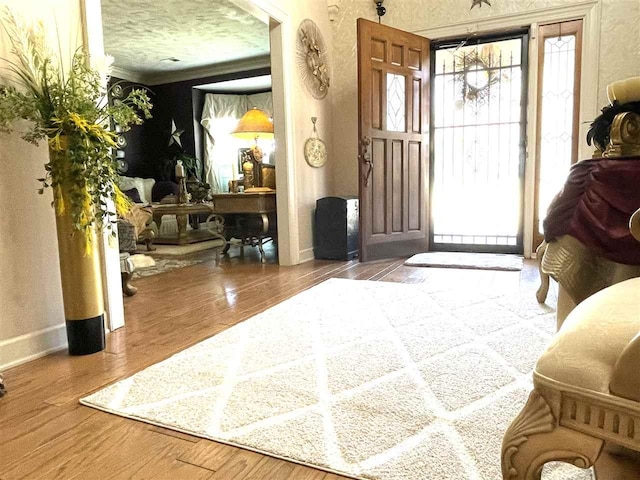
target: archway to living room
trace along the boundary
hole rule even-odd
[[[179,193],[175,173],[178,159],[186,169],[185,178],[209,184],[218,206],[213,212],[190,212],[181,219],[175,205],[160,205],[153,213],[153,248],[175,252],[185,248],[192,252],[202,246],[197,237],[211,231],[221,233],[227,241],[233,237],[227,259],[242,256],[242,246],[237,243],[245,240],[246,261],[295,264],[297,223],[292,176],[287,164],[291,147],[284,92],[286,82],[282,56],[282,22],[289,21],[280,11],[266,12],[253,6],[253,2],[220,1],[221,15],[202,15],[203,7],[198,0],[191,1],[177,9],[169,6],[163,9],[138,4],[133,11],[123,12],[110,0],[87,0],[83,3],[86,22],[86,41],[93,56],[112,53],[114,40],[125,47],[122,61],[116,51],[114,78],[124,80],[120,85],[142,84],[151,88],[155,106],[152,119],[144,127],[144,133],[131,135],[134,139],[116,153],[126,190],[134,188],[144,195],[143,203],[157,203]],[[237,153],[213,159],[208,158],[211,136],[203,124],[204,103],[210,95],[232,95],[242,98],[243,109],[235,105],[234,113],[238,121],[250,107],[258,106],[273,120],[275,141],[258,137],[257,142],[265,153],[259,177],[257,168],[251,184],[243,183],[243,164]],[[121,268],[116,268],[118,258],[104,248],[111,329],[117,328],[124,323],[120,281]],[[248,199],[249,195],[228,199],[233,179],[233,188],[256,188],[261,205],[268,204],[268,212],[239,219],[234,216],[235,201]],[[217,32],[219,39],[205,38],[197,55],[171,45],[189,39],[189,35],[206,34],[207,29]],[[154,33],[169,40],[168,47],[161,50],[160,68],[144,70],[145,64],[159,55],[153,37]],[[223,220],[229,226],[253,229],[247,237],[240,236],[238,229],[222,230],[216,224]],[[219,258],[219,247],[196,256],[196,260]],[[253,247],[276,238],[279,242],[266,245],[264,255],[255,254]],[[187,245],[154,245],[178,242],[186,223]],[[184,264],[179,259],[168,262],[170,268]],[[246,140],[243,151],[253,146],[254,140]],[[146,256],[144,245],[138,243],[137,250]],[[167,263],[161,254],[160,268],[161,272]],[[187,21],[190,13],[193,17],[191,26]],[[180,62],[189,68],[178,68]],[[225,143],[216,137],[215,143]],[[276,143],[280,146],[270,153]],[[185,185],[190,193],[192,185]],[[168,236],[176,240],[166,242]],[[280,219],[275,230],[276,217]],[[215,237],[206,243],[215,243]],[[156,252],[147,252],[153,258]],[[133,25],[146,25],[143,29]]]

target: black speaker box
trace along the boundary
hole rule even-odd
[[[316,259],[345,260],[350,260],[358,256],[359,210],[357,197],[327,197],[317,200],[315,216],[314,245],[314,255]]]

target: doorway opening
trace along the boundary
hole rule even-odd
[[[526,150],[526,125],[528,70],[528,31],[520,30],[513,33],[474,38],[471,42],[466,39],[449,40],[433,44],[431,158],[431,217],[430,242],[431,250],[506,253],[523,253],[524,170]]]
[[[277,251],[279,263],[285,265],[298,264],[299,258],[297,201],[295,193],[294,170],[290,160],[293,156],[293,130],[292,113],[290,104],[291,72],[287,69],[288,61],[286,54],[289,41],[286,33],[290,27],[291,20],[287,12],[270,5],[256,6],[257,0],[230,0],[226,2],[220,2],[219,8],[231,8],[234,4],[266,25],[270,52],[268,58],[271,68],[273,100],[273,117],[275,141],[278,146],[275,156],[275,163],[280,173],[276,179],[276,189],[278,193],[276,209],[280,219]],[[124,325],[124,315],[122,293],[122,287],[117,249],[105,247],[102,254],[105,276],[105,292],[108,308],[108,329],[113,330]],[[105,44],[103,30],[102,0],[85,0],[81,3],[84,28],[84,41],[91,56],[100,59],[105,53]],[[248,58],[242,61],[250,69],[256,69],[256,63],[262,66],[260,59]],[[221,62],[216,73],[224,75],[230,72],[226,68],[229,63]],[[185,31],[173,17],[167,25],[177,28],[180,33]],[[179,13],[186,8],[192,12],[194,5],[189,3],[175,11]],[[121,12],[126,22],[131,15]],[[234,18],[239,15],[231,15],[228,19]],[[218,18],[214,15],[210,18]]]

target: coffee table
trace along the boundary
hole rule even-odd
[[[177,220],[178,231],[176,236],[167,237],[169,236],[157,237],[154,241],[158,244],[185,245],[215,239],[221,239],[226,243],[225,237],[221,234],[224,230],[224,218],[215,214],[213,208],[213,204],[207,203],[188,203],[184,204],[151,204],[153,218],[159,230],[164,215],[175,215]],[[199,222],[199,215],[207,215],[207,221],[213,221],[215,225],[213,228],[201,229]],[[187,229],[190,214],[192,217],[192,230]]]

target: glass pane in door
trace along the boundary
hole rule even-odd
[[[405,132],[406,116],[406,101],[405,84],[406,80],[404,75],[400,75],[387,73],[387,131]]]
[[[480,43],[475,45],[440,49],[436,51],[433,101],[434,117],[432,200],[432,245],[434,249],[456,248],[463,246],[471,250],[494,251],[517,251],[521,244],[522,204],[523,120],[523,36],[510,39]]]
[[[562,188],[572,162],[574,146],[574,116],[576,60],[576,34],[544,39],[544,57],[541,96],[541,115],[539,139],[540,145],[540,158],[538,214],[539,223],[537,227],[542,234],[542,222],[552,199]]]

